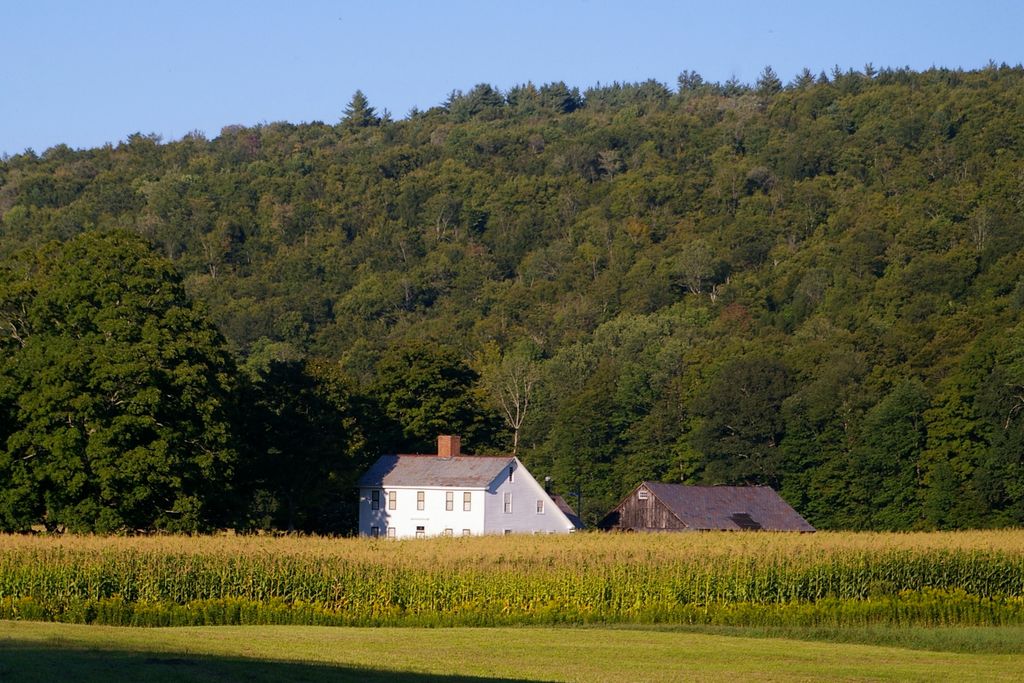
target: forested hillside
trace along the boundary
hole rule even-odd
[[[96,529],[267,527],[338,531],[350,523],[353,478],[381,451],[431,451],[438,432],[459,433],[468,452],[512,451],[594,521],[640,480],[771,484],[816,527],[898,529],[1022,525],[1024,515],[1024,69],[992,66],[975,72],[890,70],[800,75],[786,85],[768,68],[754,85],[705,83],[696,73],[683,72],[674,89],[653,81],[577,90],[561,83],[500,90],[483,84],[397,122],[356,93],[336,124],[227,126],[212,140],[197,132],[173,143],[137,133],[118,146],[77,151],[61,146],[0,160],[0,527]]]

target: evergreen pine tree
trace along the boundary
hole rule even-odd
[[[365,95],[361,90],[356,90],[345,110],[342,123],[348,127],[359,128],[373,126],[379,124],[380,120],[377,116],[374,108],[370,106],[368,100]]]

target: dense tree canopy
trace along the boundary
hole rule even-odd
[[[394,435],[390,440],[395,451],[413,453],[434,453],[437,434],[460,434],[469,453],[493,443],[499,417],[483,405],[481,393],[476,384],[479,377],[452,347],[418,342],[409,342],[391,348],[383,356],[377,366],[378,382],[373,388],[373,395],[377,396],[384,415],[391,421]]]
[[[643,478],[700,483],[771,483],[820,528],[919,528],[1024,524],[1022,320],[1024,286],[1024,68],[993,65],[977,71],[882,69],[795,75],[789,83],[767,67],[754,84],[708,82],[692,70],[679,74],[675,92],[657,81],[592,86],[582,92],[563,83],[518,85],[505,92],[484,82],[397,122],[377,115],[359,92],[338,124],[228,126],[210,141],[197,132],[170,144],[138,133],[117,146],[75,151],[63,146],[0,160],[1,343],[0,400],[4,525],[16,528],[37,519],[78,527],[176,526],[208,519],[208,500],[189,483],[207,465],[224,477],[237,451],[247,467],[235,513],[257,525],[315,527],[357,469],[381,450],[427,450],[439,431],[461,431],[472,451],[517,450],[538,477],[551,476],[557,492],[578,494],[591,521]],[[124,234],[137,234],[170,263],[228,342],[232,360],[173,283],[158,289],[176,302],[168,315],[133,289],[131,277],[174,283],[170,268]],[[226,394],[242,395],[261,444],[232,436]],[[170,454],[142,485],[108,465],[121,457],[146,463],[156,452]],[[509,413],[508,371],[530,379],[526,418]],[[202,398],[184,405],[144,388],[177,382]],[[198,440],[211,455],[177,480],[185,446]],[[322,475],[314,484],[271,474],[290,462]],[[130,264],[155,269],[143,278],[105,251],[135,252]],[[96,277],[70,255],[96,249]],[[286,502],[306,490],[306,509]],[[288,350],[262,362],[267,349]]]
[[[138,238],[124,233],[86,233],[62,244],[25,254],[16,267],[8,269],[0,293],[0,317],[6,329],[0,371],[4,377],[5,437],[0,453],[0,480],[4,481],[0,510],[5,528],[25,528],[34,523],[77,530],[167,529],[192,531],[214,523],[223,509],[218,498],[226,493],[237,455],[230,426],[232,363],[219,334],[190,303],[170,262],[154,256]]]
[[[239,526],[247,528],[272,528],[327,532],[344,532],[354,523],[349,500],[358,475],[367,465],[367,447],[380,448],[381,442],[367,443],[363,430],[371,426],[369,412],[334,365],[316,361],[302,361],[275,343],[262,343],[253,350],[243,367],[243,461],[239,464],[237,481],[241,490]]]

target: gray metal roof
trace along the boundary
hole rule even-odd
[[[513,456],[457,456],[446,459],[433,455],[383,455],[374,464],[359,480],[359,486],[404,486],[486,488],[513,460]]]
[[[813,532],[814,528],[771,488],[766,486],[717,486],[707,487],[646,482],[642,483],[686,525],[694,530],[732,530],[753,529]]]

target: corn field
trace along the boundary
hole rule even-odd
[[[911,534],[829,533],[802,535],[760,533],[680,534],[593,534],[429,539],[413,541],[295,537],[62,537],[0,536],[0,618],[148,625],[272,623],[358,625],[469,625],[587,623],[660,623],[753,625],[936,624],[989,625],[1024,623],[1024,530]]]

